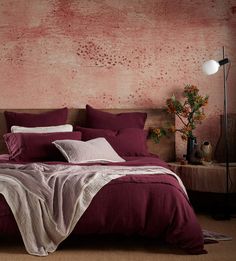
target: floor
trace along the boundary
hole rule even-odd
[[[182,250],[171,248],[169,246],[161,245],[156,242],[148,240],[118,238],[114,239],[101,239],[96,238],[92,239],[84,238],[83,241],[79,240],[68,240],[58,248],[56,252],[46,257],[37,257],[28,255],[25,250],[23,244],[13,239],[1,239],[0,244],[0,261],[20,261],[37,260],[41,258],[52,261],[67,260],[83,260],[88,261],[93,260],[100,261],[107,260],[111,261],[119,260],[142,261],[140,260],[151,261],[180,261],[191,260],[206,261],[210,260],[219,261],[236,261],[236,219],[232,218],[231,220],[221,221],[214,220],[210,215],[198,214],[199,221],[204,229],[222,233],[233,237],[233,240],[229,241],[222,241],[216,244],[212,244],[204,245],[209,254],[196,256],[194,255],[187,255]]]

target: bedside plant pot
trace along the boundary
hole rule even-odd
[[[196,144],[196,137],[188,137],[187,142],[187,149],[186,160],[190,163],[191,156],[193,152],[195,144]]]

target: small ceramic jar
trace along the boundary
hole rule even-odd
[[[201,146],[201,149],[203,153],[203,160],[207,162],[211,162],[212,160],[212,144],[211,146],[210,142],[206,141],[204,141]]]

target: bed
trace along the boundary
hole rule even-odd
[[[106,127],[105,137],[123,160],[113,161],[83,162],[79,163],[56,160],[30,160],[24,161],[20,156],[17,162],[7,155],[1,155],[0,160],[0,235],[21,235],[28,253],[35,255],[43,256],[55,251],[58,245],[71,234],[83,236],[88,235],[116,235],[131,236],[136,235],[156,239],[184,249],[188,254],[205,254],[202,231],[189,201],[184,187],[176,175],[169,170],[166,162],[174,160],[175,148],[174,137],[166,138],[158,146],[148,139],[148,153],[143,153],[143,147],[138,147],[140,143],[126,146],[133,139],[141,139],[146,136],[146,128],[162,125],[175,120],[166,114],[164,110],[105,110],[106,116],[123,114],[125,118],[127,113],[145,113],[148,117],[140,124],[140,115],[138,114],[137,129],[126,125],[133,124],[131,118],[125,119],[125,127],[122,131],[110,130],[117,123],[119,128],[124,123],[120,119],[111,117],[112,126]],[[100,111],[95,111],[98,115],[93,126],[86,126],[88,119],[88,110],[69,109],[67,123],[79,126],[76,130],[82,133],[83,142],[78,141],[78,144],[84,144],[96,135],[95,140],[100,139],[101,131],[100,120],[98,121]],[[32,141],[33,134],[21,134],[5,135],[4,140],[14,138],[14,146],[16,137],[28,137],[24,141],[24,145]],[[0,131],[1,136],[10,130],[6,125],[2,109],[0,113],[1,126]],[[21,113],[29,113],[38,114],[47,113],[47,110],[12,110]],[[0,144],[2,154],[8,152],[2,139]],[[50,134],[39,135],[41,141]],[[30,151],[26,157],[33,157],[34,151]],[[110,119],[105,118],[104,123],[109,125]],[[63,133],[58,139],[66,139]],[[122,139],[127,141],[121,147]],[[53,195],[48,188],[53,188]],[[100,129],[95,130],[98,124]],[[74,133],[72,139],[78,134]],[[122,154],[125,149],[126,155]],[[63,153],[59,153],[61,157]]]

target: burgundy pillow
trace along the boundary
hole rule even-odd
[[[68,108],[61,108],[63,109],[59,109],[48,112],[38,114],[26,113],[22,113],[6,111],[4,113],[6,121],[7,127],[7,131],[10,132],[13,125],[27,127],[37,127],[54,126],[66,124],[67,120],[68,110]]]
[[[87,127],[91,128],[116,130],[128,128],[136,128],[143,129],[146,121],[147,115],[146,113],[138,112],[133,112],[114,114],[95,109],[89,105],[86,105],[86,109]]]
[[[10,156],[10,160],[19,161],[29,162],[38,161],[65,161],[65,159],[55,146],[51,143],[56,140],[62,140],[66,139],[73,140],[81,140],[81,132],[57,132],[55,133],[8,133],[4,135],[4,139],[7,146]]]
[[[104,137],[110,144],[117,153],[121,156],[145,156],[149,155],[147,148],[146,142],[147,136],[147,131],[141,130],[143,129],[132,128],[122,129],[118,131],[111,130],[105,129],[101,129],[83,128],[78,126],[77,125],[76,130],[81,132],[82,134],[82,140],[85,141],[96,138],[100,137]]]

